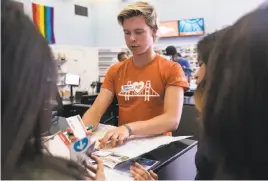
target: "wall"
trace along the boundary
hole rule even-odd
[[[87,3],[82,1],[66,0],[23,0],[24,4],[24,12],[32,18],[32,2],[45,5],[54,7],[54,30],[56,42],[57,45],[69,45],[90,46],[94,46],[94,31],[93,20],[91,14],[91,6]],[[74,14],[74,4],[76,4],[88,7],[88,12],[89,16],[87,17],[82,16],[78,16]]]
[[[240,17],[244,14],[248,12],[256,7],[266,0],[149,0],[155,7],[159,15],[160,21],[171,20],[175,20],[188,18],[203,17],[205,18],[206,32],[209,33],[221,28],[225,26],[233,23]],[[92,10],[96,18],[94,20],[94,26],[96,26],[96,37],[95,46],[124,46],[125,44],[121,27],[118,24],[116,19],[117,15],[120,11],[125,5],[121,0],[115,0],[112,2],[108,1],[108,2],[95,3],[92,8]],[[176,38],[160,39],[157,44],[177,44],[175,45],[181,44],[194,43],[198,41],[201,37],[190,37],[186,38]],[[132,2],[136,0],[128,0],[128,2]]]
[[[71,73],[79,75],[81,80],[80,83],[78,90],[87,90],[91,91],[90,85],[93,81],[97,81],[99,78],[99,74],[98,63],[99,65],[98,56],[98,49],[96,48],[80,46],[52,45],[51,47],[53,51],[56,58],[59,52],[61,55],[65,55],[66,59],[67,60],[65,64],[63,64],[62,69],[63,72]]]

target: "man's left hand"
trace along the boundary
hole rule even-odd
[[[112,147],[115,147],[123,144],[128,138],[130,136],[129,133],[128,129],[124,126],[120,126],[120,127],[113,129],[107,132],[103,138],[103,139],[100,140],[100,148],[104,148],[108,145],[106,144],[111,144]]]

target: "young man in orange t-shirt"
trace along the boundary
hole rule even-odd
[[[181,117],[184,95],[184,91],[188,89],[188,82],[180,65],[174,62],[168,60],[155,53],[153,49],[153,45],[156,39],[156,35],[158,28],[157,19],[157,15],[154,8],[150,4],[143,2],[137,2],[128,6],[120,12],[117,18],[119,23],[123,28],[126,44],[132,52],[133,56],[123,61],[112,66],[107,73],[100,93],[91,108],[85,114],[82,119],[86,125],[97,126],[102,116],[110,104],[115,96],[117,96],[119,107],[119,127],[108,132],[100,142],[104,145],[111,141],[113,146],[120,145],[131,135],[143,136],[148,135],[155,135],[167,133],[177,129]]]

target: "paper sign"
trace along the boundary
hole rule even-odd
[[[75,116],[67,118],[66,119],[69,126],[72,130],[75,137],[79,139],[85,138],[86,136],[86,128],[80,116],[78,115],[76,116]]]

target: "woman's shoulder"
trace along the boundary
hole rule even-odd
[[[55,157],[43,155],[35,158],[34,159],[23,162],[17,170],[15,176],[14,174],[14,179],[33,180],[31,179],[40,180],[80,180],[84,179],[83,174],[83,169],[77,164],[71,161],[56,157]]]

